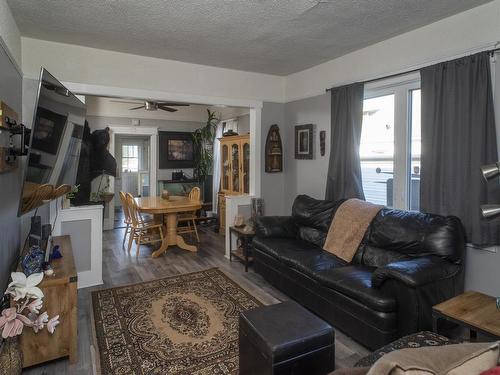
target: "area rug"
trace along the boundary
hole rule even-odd
[[[195,375],[216,374],[236,374],[238,370],[238,320],[240,312],[260,306],[260,302],[217,268],[204,271],[180,275],[142,283],[92,292],[92,308],[97,350],[98,371],[103,375],[114,374],[191,374]]]

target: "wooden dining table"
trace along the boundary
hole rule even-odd
[[[201,201],[197,200],[192,200],[184,196],[171,196],[168,200],[158,197],[143,197],[135,198],[139,209],[142,213],[147,213],[162,217],[164,225],[164,233],[166,233],[159,249],[152,253],[153,258],[161,256],[167,250],[169,246],[177,246],[188,251],[197,252],[197,246],[187,244],[181,236],[177,234],[177,225],[178,221],[177,214],[185,212],[194,212],[202,207]]]

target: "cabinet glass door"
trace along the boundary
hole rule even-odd
[[[230,190],[230,185],[229,187],[231,173],[230,166],[229,153],[229,149],[228,145],[223,145],[222,148],[222,190],[226,191]]]
[[[240,154],[239,144],[232,144],[231,147],[231,154],[232,176],[232,191],[235,192],[240,192],[240,160],[239,162]]]
[[[245,142],[242,143],[243,161],[243,169],[242,173],[243,187],[243,193],[248,194],[249,194],[249,184],[250,172],[249,168],[250,158],[250,147],[249,143]]]

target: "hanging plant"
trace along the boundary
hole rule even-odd
[[[206,124],[202,127],[194,131],[193,136],[193,141],[197,151],[195,160],[194,173],[195,177],[202,183],[204,182],[207,176],[211,174],[213,165],[213,143],[215,138],[217,125],[220,121],[215,112],[212,112],[207,108],[208,118]]]

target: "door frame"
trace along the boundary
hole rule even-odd
[[[128,126],[124,126],[108,125],[110,132],[110,136],[109,151],[114,158],[115,154],[116,135],[124,135],[149,136],[150,138],[149,167],[150,173],[150,196],[157,196],[157,169],[158,137],[158,127]],[[112,228],[114,225],[114,202],[113,205],[113,209],[110,209],[108,217],[104,221],[104,229]],[[115,193],[114,199],[117,199],[114,189],[114,179],[112,176],[110,186],[113,193]]]

